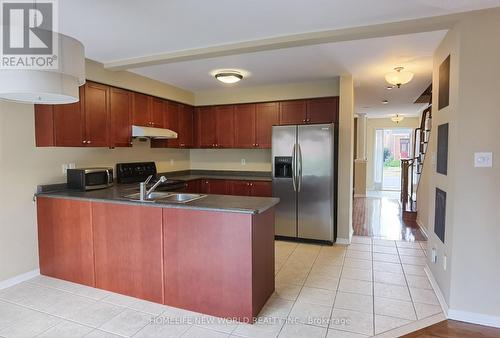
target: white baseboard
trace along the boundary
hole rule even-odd
[[[35,270],[30,271],[13,277],[2,281],[0,281],[0,290],[10,287],[28,280],[40,275],[40,271],[39,269],[35,269]]]
[[[428,266],[425,266],[424,270],[436,295],[440,304],[441,307],[445,315],[448,317],[448,313],[449,309],[448,305],[445,300],[444,296],[439,286],[430,269]]]
[[[417,217],[416,222],[419,227],[421,231],[427,239],[429,239],[429,235],[427,230],[423,225],[418,219]]]
[[[346,238],[343,238],[337,237],[335,244],[348,245],[350,244],[350,240]]]
[[[452,309],[448,309],[448,317],[449,319],[476,324],[493,327],[500,328],[500,317],[496,316],[486,315],[478,313],[464,311]]]

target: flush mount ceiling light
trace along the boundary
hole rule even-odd
[[[388,83],[399,88],[401,87],[401,85],[405,84],[411,81],[414,75],[413,73],[404,70],[404,67],[396,67],[395,69],[394,67],[394,72],[391,72],[385,75],[385,78]]]
[[[384,100],[383,99],[382,104],[384,104],[384,105],[389,103],[389,101],[388,100]]]
[[[396,123],[398,124],[402,121],[404,120],[404,116],[402,116],[398,114],[394,115],[396,116],[391,117],[391,120]]]
[[[40,59],[31,67],[19,68],[11,68],[4,65],[0,71],[0,99],[17,102],[25,103],[48,104],[63,104],[79,102],[79,87],[85,83],[85,59],[84,46],[80,41],[65,35],[55,32],[50,32],[53,36],[53,55],[44,57],[47,62],[46,58],[53,57],[55,67],[45,67],[39,63]],[[28,55],[23,61],[34,60]]]
[[[238,82],[243,79],[243,75],[240,72],[228,70],[226,71],[222,71],[218,72],[215,74],[215,78],[220,81],[227,84],[232,84]]]

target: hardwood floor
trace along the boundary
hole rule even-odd
[[[401,215],[401,207],[398,200],[384,197],[355,197],[353,205],[353,221],[354,235],[367,236],[392,240],[421,241],[425,241],[426,238],[419,228],[416,222],[412,221],[403,221]]]
[[[500,337],[500,329],[494,328],[451,320],[446,320],[428,327],[404,336],[404,338],[496,338]]]

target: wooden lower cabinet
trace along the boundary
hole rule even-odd
[[[57,198],[37,197],[37,204],[39,257],[40,273],[44,275],[69,281],[90,286],[95,286],[93,245],[92,218],[91,202]]]
[[[231,187],[229,183],[230,182],[226,180],[216,179],[202,179],[200,185],[200,193],[211,194],[231,195]]]
[[[108,203],[92,203],[92,214],[94,233],[95,271],[96,287],[138,298],[163,304],[162,248],[162,208]]]
[[[241,320],[250,320],[258,314],[274,289],[274,208],[258,215],[170,208],[163,209],[164,229],[163,237],[164,245],[165,303],[167,305],[221,317],[229,317]]]
[[[245,181],[236,180],[232,181],[228,181],[231,186],[231,195],[242,196],[267,197],[272,197],[272,183],[267,181]]]

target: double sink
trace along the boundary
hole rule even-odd
[[[142,201],[145,202],[157,202],[180,203],[187,203],[199,199],[206,197],[206,195],[196,194],[179,193],[163,192],[152,192],[145,197],[147,198]],[[124,198],[135,201],[141,201],[140,197],[140,193],[136,193],[132,194],[123,196]]]

